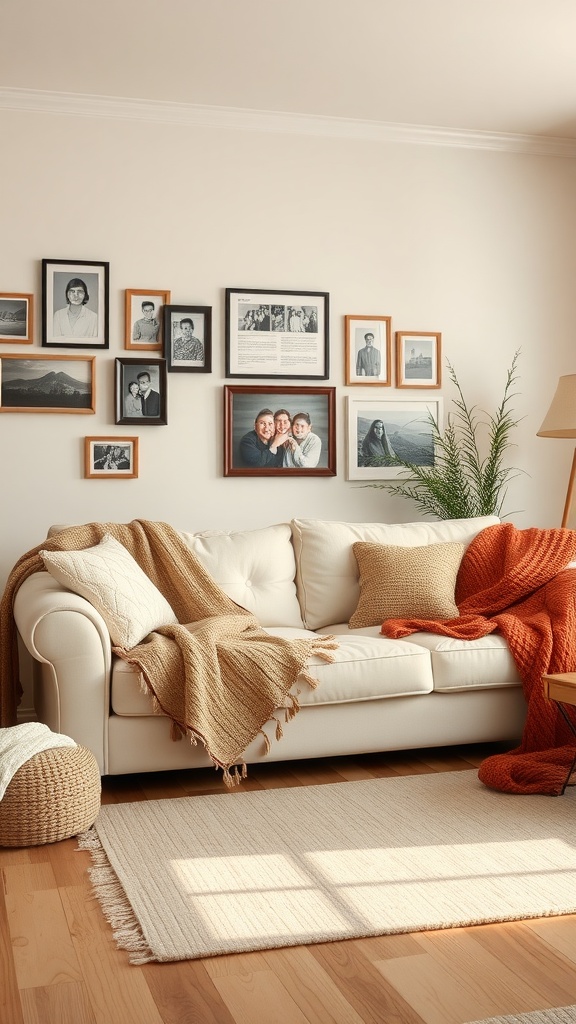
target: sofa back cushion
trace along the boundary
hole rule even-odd
[[[292,519],[292,539],[295,551],[297,592],[304,624],[308,629],[321,629],[327,626],[349,621],[357,606],[360,597],[358,565],[352,547],[355,542],[364,542],[411,547],[454,541],[467,545],[483,529],[500,521],[495,515],[465,519],[399,524],[357,523],[304,519]]]
[[[180,534],[221,588],[230,598],[255,615],[263,626],[287,626],[303,628],[295,581],[295,559],[290,524],[284,523],[250,531],[238,532],[210,531]]]

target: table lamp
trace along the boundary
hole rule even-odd
[[[560,376],[557,388],[547,413],[541,426],[536,436],[562,438],[576,438],[576,374]],[[567,526],[572,498],[576,477],[576,449],[575,449],[566,497],[561,527]]]

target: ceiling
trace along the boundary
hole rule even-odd
[[[0,89],[38,90],[309,115],[333,118],[576,139],[576,2],[572,0],[94,0],[0,0],[0,31],[3,38]]]

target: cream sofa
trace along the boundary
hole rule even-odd
[[[334,633],[340,642],[333,664],[314,656],[309,663],[320,685],[315,689],[299,684],[301,710],[285,728],[282,740],[272,739],[268,754],[261,736],[244,751],[247,763],[492,741],[515,741],[521,734],[526,707],[516,667],[503,638],[496,633],[476,641],[460,641],[424,632],[399,641],[380,636],[378,625],[351,630],[347,624],[359,601],[358,565],[352,547],[357,540],[411,548],[457,540],[467,545],[478,532],[498,519],[486,517],[433,523],[359,524],[303,519],[251,531],[181,534],[228,596],[256,615],[267,631],[287,637]],[[14,614],[21,640],[34,659],[34,699],[38,718],[56,732],[66,734],[93,751],[103,775],[199,767],[211,764],[202,747],[171,740],[169,720],[152,713],[151,703],[130,666],[112,655],[109,632],[100,614],[86,600],[61,586],[48,572],[36,572],[22,584],[15,598]]]

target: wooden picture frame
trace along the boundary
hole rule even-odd
[[[421,388],[436,389],[441,387],[441,333],[435,332],[409,332],[397,331],[395,336],[396,342],[396,388]]]
[[[87,436],[84,440],[84,476],[88,479],[104,479],[117,478],[132,479],[138,477],[139,459],[139,438],[135,436],[112,437],[108,436]]]
[[[261,386],[238,386],[224,385],[224,476],[335,476],[336,471],[335,387]],[[267,454],[266,449],[275,438],[269,435],[264,441],[255,422],[261,412],[268,428],[274,430],[274,412],[281,412],[287,418],[286,441]],[[299,427],[293,424],[294,418],[299,420]],[[286,455],[289,446],[292,454]]]
[[[0,412],[94,414],[96,398],[95,358],[76,355],[0,354]]]
[[[329,379],[329,293],[321,292],[263,289],[249,289],[227,288],[225,310],[225,376],[233,378],[283,378],[299,380]]]
[[[0,292],[0,343],[13,344],[32,344],[34,336],[34,294],[11,292]]]
[[[142,359],[130,358],[115,358],[115,424],[128,424],[136,426],[153,425],[167,425],[167,385],[166,362],[162,359]],[[134,390],[133,385],[137,385],[138,391]]]
[[[43,308],[42,331],[42,347],[91,348],[107,349],[109,345],[109,263],[84,260],[66,260],[42,259],[42,300]]]
[[[357,401],[347,396],[347,480],[360,480],[395,479],[406,476],[405,469],[390,464],[387,460],[390,456],[396,455],[417,465],[434,466],[435,452],[433,429],[430,420],[431,414],[442,430],[443,399],[409,401],[374,398]],[[382,424],[382,429],[377,431],[376,424]]]
[[[170,291],[135,289],[125,289],[125,332],[124,347],[128,350],[155,351],[161,352],[163,348],[164,307],[170,302],[171,295]]]
[[[392,380],[391,349],[391,316],[373,316],[345,315],[345,381],[346,385],[377,386],[391,386]]]
[[[212,306],[168,305],[164,307],[164,343],[168,372],[177,372],[210,373],[212,368]]]

